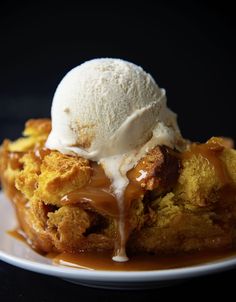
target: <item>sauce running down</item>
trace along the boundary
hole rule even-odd
[[[69,193],[62,197],[61,201],[63,205],[81,203],[89,204],[99,211],[110,216],[115,217],[119,217],[119,211],[116,199],[112,192],[110,188],[111,184],[110,180],[107,178],[101,166],[93,162],[92,167],[92,174],[90,182],[86,186],[79,189],[75,191]]]
[[[119,209],[117,205],[117,201],[114,195],[111,190],[111,183],[109,179],[105,174],[102,166],[96,163],[92,163],[92,176],[90,182],[86,186],[75,191],[69,193],[63,196],[61,200],[62,204],[89,203],[99,211],[103,212],[103,213],[116,218],[119,216]],[[125,191],[125,197],[124,195],[125,203],[125,211],[128,215],[128,209],[130,208],[132,200],[136,200],[143,194],[143,190],[140,185],[141,179],[139,180],[142,171],[137,171],[133,168],[132,175],[136,174],[136,178],[135,176],[131,177],[136,180],[130,181]]]
[[[90,205],[99,211],[114,218],[117,223],[117,228],[119,225],[119,218],[120,212],[117,200],[111,189],[111,183],[108,177],[106,176],[102,166],[94,162],[92,164],[92,176],[90,182],[84,187],[68,194],[62,197],[61,201],[63,205],[72,204],[86,204]],[[128,238],[130,231],[129,221],[130,209],[133,200],[137,200],[143,193],[143,190],[140,184],[143,178],[140,178],[140,175],[142,175],[143,171],[135,170],[135,167],[132,171],[132,180],[130,179],[129,183],[125,191],[124,196],[124,214],[125,212],[124,220],[125,224],[124,228],[125,234],[125,240],[123,241],[118,230],[117,235],[116,242],[118,243],[115,249],[114,253],[115,255],[119,254],[119,250],[124,246]]]

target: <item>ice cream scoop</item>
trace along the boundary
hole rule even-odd
[[[67,154],[77,154],[81,156],[98,162],[103,165],[106,175],[111,179],[113,191],[117,198],[120,208],[120,233],[122,238],[123,197],[128,181],[126,174],[146,152],[157,145],[166,145],[173,148],[178,146],[181,136],[176,120],[176,116],[171,110],[167,108],[165,90],[159,88],[153,78],[140,67],[124,60],[106,58],[87,61],[71,70],[62,80],[58,86],[54,96],[52,107],[52,130],[45,145],[50,149],[54,149]],[[115,260],[122,261],[126,258],[124,251],[117,255]]]
[[[87,158],[98,160],[105,157],[113,155],[122,154],[140,147],[149,140],[153,136],[157,138],[157,143],[171,146],[175,145],[179,135],[175,114],[166,107],[166,100],[165,91],[159,88],[151,76],[140,67],[128,62],[118,59],[94,59],[83,64],[71,70],[62,80],[58,86],[53,100],[52,109],[52,131],[47,142],[48,147],[57,149],[63,152],[73,152],[78,153]]]

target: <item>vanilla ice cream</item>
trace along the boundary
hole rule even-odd
[[[165,145],[176,149],[182,138],[176,121],[176,116],[171,110],[167,108],[165,90],[159,88],[153,78],[140,67],[124,60],[104,58],[88,61],[72,69],[62,80],[58,86],[54,96],[52,107],[52,130],[46,143],[46,147],[68,154],[77,154],[81,156],[98,162],[103,165],[106,175],[111,179],[113,191],[117,198],[120,209],[120,222],[119,227],[121,240],[124,227],[123,199],[124,191],[128,183],[126,174],[147,151],[158,145]],[[115,255],[114,260],[121,261],[126,261],[125,250],[121,248],[118,255]]]

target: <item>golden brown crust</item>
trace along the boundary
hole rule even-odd
[[[40,135],[49,134],[51,130],[51,121],[52,120],[44,118],[46,119],[31,119],[26,122],[25,127],[24,135],[26,136],[35,135],[39,136]]]
[[[23,165],[23,169],[16,175],[15,181],[15,185],[18,190],[21,191],[28,200],[32,198],[34,194],[34,192],[37,188],[38,177],[40,173],[41,164],[40,160],[37,159],[34,152],[31,151],[22,156],[22,158],[18,161]]]
[[[91,169],[88,161],[82,158],[65,155],[55,151],[51,151],[49,155],[45,156],[44,160],[42,162],[40,170],[41,172],[38,178],[37,188],[35,192],[35,196],[39,199],[44,201],[47,204],[52,204],[60,206],[62,205],[61,198],[68,193],[84,186],[89,182],[91,175]]]
[[[229,175],[230,183],[224,184],[216,172],[214,165],[201,154],[196,153],[185,157],[166,147],[156,147],[145,156],[128,175],[130,181],[136,182],[142,189],[142,194],[132,201],[129,216],[129,226],[131,234],[127,245],[128,251],[133,252],[145,251],[159,253],[168,253],[204,249],[210,249],[230,246],[236,243],[236,195],[234,189],[236,185],[236,152],[229,141],[223,141],[220,145],[219,157]],[[33,247],[41,251],[48,252],[56,251],[77,252],[81,250],[112,250],[117,236],[117,221],[112,217],[105,215],[92,205],[85,207],[80,203],[66,204],[60,200],[68,193],[84,187],[90,182],[93,171],[89,161],[77,156],[64,155],[56,151],[51,151],[44,148],[44,144],[51,127],[49,120],[32,120],[26,123],[25,137],[14,142],[6,141],[2,145],[0,153],[0,176],[4,190],[15,203],[18,217],[21,226]],[[145,170],[145,175],[137,182],[141,170]],[[217,143],[219,139],[215,138],[211,141]],[[227,198],[221,198],[227,192]]]
[[[138,173],[144,171],[148,172],[143,176],[141,175],[140,185],[145,189],[150,191],[155,190],[159,192],[159,193],[170,190],[176,182],[178,178],[180,170],[180,162],[177,151],[175,152],[169,148],[164,146],[157,146],[148,153],[145,157],[141,159],[133,170],[129,174],[129,179],[134,181],[137,177]]]

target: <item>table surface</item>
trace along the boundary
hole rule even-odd
[[[136,301],[143,301],[149,299],[157,300],[161,297],[168,299],[174,295],[175,299],[180,298],[183,300],[194,296],[195,299],[207,297],[207,294],[221,296],[226,299],[233,296],[235,292],[234,286],[236,278],[236,269],[213,275],[192,279],[170,287],[160,288],[148,290],[124,291],[97,289],[72,284],[54,277],[46,276],[26,271],[7,264],[3,262],[0,262],[0,301],[30,301],[32,302],[63,301],[67,299],[73,298],[73,300],[84,301],[81,299],[86,299],[86,301],[121,301],[121,302],[129,300]]]

